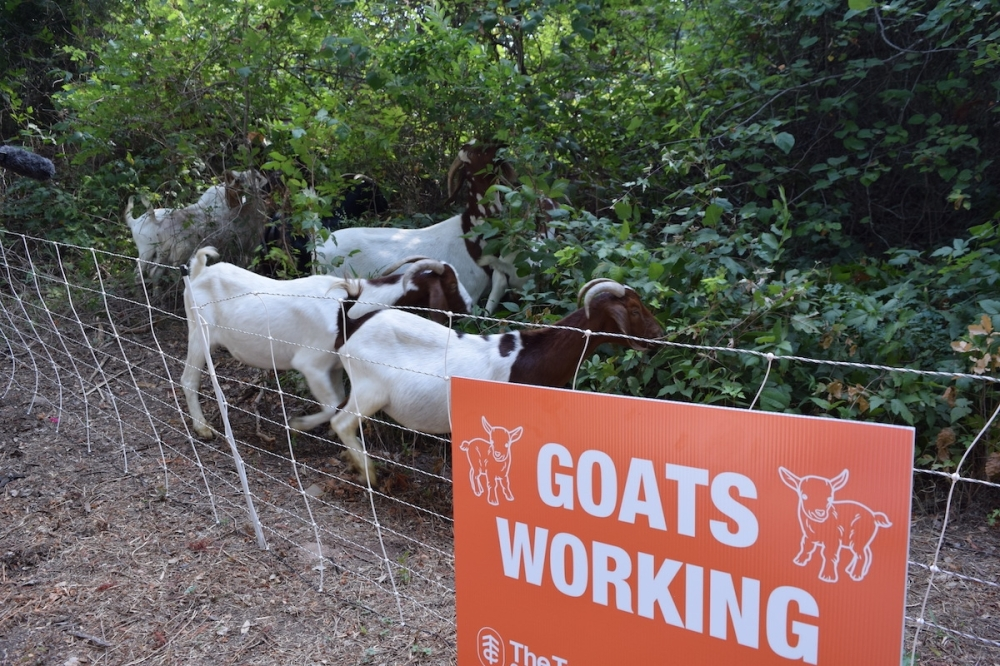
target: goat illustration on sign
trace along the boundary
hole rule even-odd
[[[847,484],[849,473],[847,468],[833,478],[810,475],[799,477],[783,467],[778,467],[782,482],[798,494],[798,518],[802,533],[800,548],[793,561],[797,566],[805,566],[817,551],[821,562],[819,580],[832,583],[837,581],[841,549],[851,552],[851,559],[843,570],[855,581],[863,580],[871,567],[873,555],[870,547],[879,529],[892,526],[886,514],[872,510],[863,504],[849,500],[835,500],[833,495]]]
[[[495,506],[499,504],[498,489],[502,491],[507,501],[513,501],[514,497],[511,491],[508,476],[511,464],[511,445],[520,439],[523,433],[522,426],[511,430],[498,426],[492,426],[483,415],[482,424],[488,439],[476,438],[464,441],[460,445],[460,449],[466,452],[470,466],[470,483],[475,496],[479,497],[486,493],[488,503]]]

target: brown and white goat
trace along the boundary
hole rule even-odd
[[[253,367],[278,370],[295,369],[301,372],[322,409],[318,413],[294,419],[292,426],[306,431],[328,421],[345,398],[340,357],[332,351],[342,339],[341,326],[387,306],[430,309],[461,314],[470,310],[472,302],[449,265],[439,261],[413,257],[402,261],[411,264],[405,273],[366,280],[346,280],[330,276],[312,276],[291,280],[273,280],[225,262],[206,266],[207,259],[218,256],[214,247],[199,249],[190,261],[190,279],[183,294],[189,329],[187,359],[181,382],[196,434],[206,438],[214,434],[205,420],[197,395],[202,372],[209,352],[221,346],[240,362]]]
[[[362,417],[368,417],[381,410],[406,428],[429,433],[444,433],[450,430],[448,377],[457,376],[496,381],[562,387],[571,380],[580,360],[602,343],[625,345],[640,351],[649,350],[664,331],[633,290],[609,279],[596,279],[585,284],[578,294],[583,306],[551,327],[483,336],[462,334],[418,316],[396,310],[381,310],[359,320],[348,333],[348,339],[338,350],[352,387],[343,410],[331,418],[331,428],[337,433],[359,471],[373,481],[376,475],[371,461],[365,456],[356,435]]]
[[[256,245],[269,216],[264,202],[269,181],[259,172],[253,169],[245,171],[226,170],[223,182],[208,188],[196,203],[182,208],[164,208],[150,209],[135,219],[131,215],[134,205],[134,197],[129,198],[122,217],[130,229],[139,254],[140,276],[154,284],[167,267],[186,263],[200,245],[209,244],[225,249],[227,258],[245,258]]]
[[[448,171],[449,201],[454,200],[465,182],[469,184],[465,210],[460,214],[428,227],[415,229],[379,228],[371,227],[336,230],[330,238],[316,248],[319,270],[344,277],[376,275],[401,256],[420,255],[445,261],[454,266],[461,281],[475,302],[489,289],[486,312],[494,312],[510,281],[523,284],[513,271],[513,267],[493,256],[483,256],[481,241],[465,237],[489,214],[499,214],[500,198],[496,195],[487,207],[481,203],[489,188],[499,182],[509,182],[515,177],[509,163],[498,157],[499,146],[492,144],[480,145],[473,142],[463,146]]]

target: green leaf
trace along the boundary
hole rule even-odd
[[[710,204],[705,210],[703,223],[707,227],[713,227],[717,225],[721,218],[724,209],[719,204]]]
[[[783,412],[789,407],[791,401],[791,397],[787,390],[787,387],[775,387],[767,386],[761,393],[760,404],[762,411]]]
[[[983,299],[978,302],[979,307],[987,314],[992,315],[1000,315],[1000,301],[989,299]]]
[[[957,172],[957,168],[950,166],[940,168],[938,172],[940,176],[943,180],[949,181],[955,176]]]
[[[864,11],[872,6],[872,0],[848,0],[848,5],[850,10],[857,11]]]
[[[624,198],[614,204],[614,210],[616,215],[620,221],[625,222],[629,221],[632,217],[632,206]]]
[[[388,78],[378,70],[372,70],[365,76],[366,83],[374,90],[378,90],[384,87],[388,81]]]
[[[950,412],[950,417],[951,423],[956,423],[973,412],[967,405],[960,405],[953,408]]]
[[[587,19],[577,16],[572,19],[571,24],[574,33],[578,35],[585,40],[590,41],[595,37],[595,31],[591,28]]]
[[[866,149],[866,143],[855,136],[848,136],[844,138],[844,146],[849,150],[860,151]]]
[[[890,411],[899,416],[910,425],[914,425],[915,417],[903,401],[897,398],[893,398],[890,402]]]
[[[623,242],[628,239],[631,231],[629,223],[627,219],[623,220],[618,234],[618,239]]]
[[[781,132],[774,136],[774,142],[777,147],[782,150],[785,154],[789,154],[794,146],[795,142],[794,136],[786,132]]]

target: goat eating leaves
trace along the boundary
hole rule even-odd
[[[382,410],[405,428],[431,433],[445,433],[450,430],[448,384],[449,376],[558,387],[567,385],[582,358],[603,343],[626,345],[638,351],[647,351],[664,331],[633,289],[608,279],[591,280],[581,288],[578,298],[583,306],[551,327],[483,336],[463,334],[409,313],[393,310],[378,311],[359,321],[339,351],[352,388],[345,407],[331,419],[331,428],[337,433],[359,471],[374,483],[375,468],[364,453],[356,435],[361,419]]]
[[[498,146],[469,143],[462,147],[448,174],[449,201],[455,197],[465,182],[469,183],[465,210],[460,214],[428,227],[411,229],[365,227],[336,230],[330,238],[315,248],[320,270],[345,277],[380,274],[386,266],[407,255],[421,255],[445,261],[454,266],[460,280],[476,302],[490,288],[485,311],[493,313],[510,282],[522,285],[524,281],[513,274],[513,268],[492,255],[483,256],[481,241],[469,237],[475,227],[489,214],[498,214],[500,197],[494,197],[488,208],[480,203],[493,184],[514,178],[511,165],[498,156]]]
[[[211,187],[203,193],[198,202],[182,208],[164,208],[150,209],[136,218],[131,217],[135,197],[130,197],[122,217],[130,229],[139,254],[139,274],[154,284],[163,272],[165,266],[172,266],[188,261],[200,244],[213,244],[220,247],[239,246],[243,254],[254,246],[268,217],[262,206],[268,183],[260,173],[253,169],[245,171],[227,171],[223,183]]]
[[[422,258],[408,258],[401,263],[412,263],[406,273],[367,280],[346,280],[329,276],[312,276],[291,280],[272,280],[225,262],[206,267],[208,258],[218,256],[214,248],[202,248],[191,260],[189,281],[184,296],[188,325],[188,354],[181,382],[196,434],[205,438],[214,435],[204,418],[197,392],[207,355],[216,347],[224,347],[239,361],[253,367],[278,370],[297,369],[322,407],[320,412],[294,420],[293,426],[307,431],[329,420],[344,397],[340,357],[333,352],[338,340],[342,321],[350,322],[387,306],[425,308],[462,314],[471,309],[471,301],[448,264]]]

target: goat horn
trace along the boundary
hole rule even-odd
[[[360,173],[345,173],[341,174],[341,180],[362,180],[367,182],[374,183],[374,179],[364,174]]]
[[[443,275],[445,268],[442,261],[431,259],[421,259],[413,263],[413,264],[403,275],[401,282],[402,291],[406,292],[408,288],[408,284],[413,277],[425,270],[430,270],[439,275]]]
[[[602,293],[609,292],[619,297],[624,296],[626,287],[615,281],[608,278],[597,278],[588,282],[581,287],[578,296],[578,307],[581,300],[585,311],[585,315],[589,318],[589,306],[594,297]]]
[[[459,156],[455,158],[448,171],[447,177],[448,191],[449,196],[445,203],[446,205],[452,203],[457,195],[464,181],[464,171],[459,170],[463,164],[462,156],[464,152],[460,151]]]
[[[395,263],[386,268],[381,272],[381,276],[388,276],[406,264],[429,259],[428,257],[422,256],[410,256]]]

